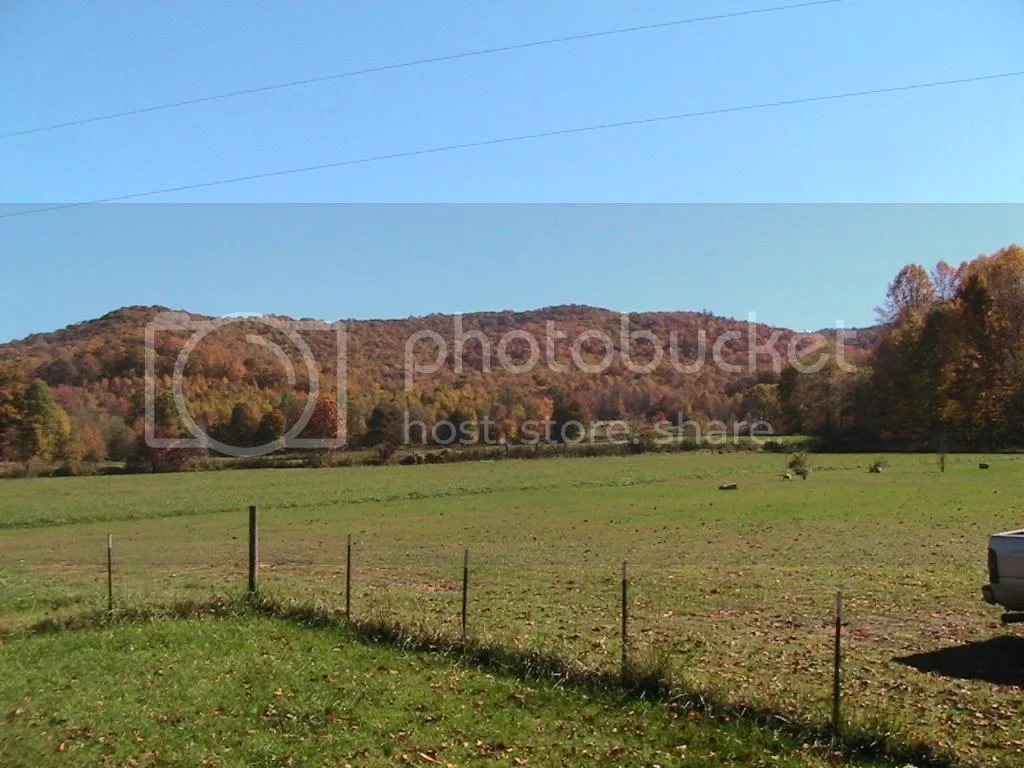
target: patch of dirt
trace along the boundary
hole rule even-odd
[[[444,581],[440,582],[419,584],[418,588],[422,591],[433,593],[456,591],[461,589],[461,584],[450,581]]]
[[[46,564],[34,564],[26,566],[27,570],[43,573],[64,573],[105,572],[105,566],[92,564],[52,563]]]

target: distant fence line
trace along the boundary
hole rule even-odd
[[[843,612],[843,598],[841,592],[836,592],[834,608],[834,634],[832,659],[831,724],[832,733],[836,737],[840,735],[841,721],[840,717],[842,692],[841,681]],[[629,628],[630,605],[628,560],[623,559],[618,577],[620,588],[619,621],[620,675],[624,681],[630,677],[632,664]],[[252,599],[259,595],[259,562],[260,540],[259,511],[257,504],[248,507],[248,546],[247,593]],[[462,564],[460,629],[461,642],[465,644],[468,638],[470,567],[470,550],[466,547],[463,551]],[[347,622],[352,622],[353,562],[352,534],[346,535],[344,615]],[[106,538],[106,562],[107,609],[110,614],[115,612],[113,553],[113,536],[109,533]]]

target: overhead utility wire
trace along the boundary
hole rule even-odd
[[[721,20],[839,3],[847,0],[814,0],[807,2],[655,23],[540,40],[364,68],[326,75],[261,86],[171,102],[1,133],[0,139],[59,130],[83,125],[233,98],[400,69],[542,47],[586,40]]]
[[[118,202],[152,196],[335,168],[490,146],[554,137],[702,117],[869,96],[1019,77],[1024,75],[1024,70],[956,79],[887,87],[721,108],[531,133],[507,137],[474,141],[376,155],[195,183],[186,184],[86,201],[62,204],[0,214],[1,219],[97,204]]]

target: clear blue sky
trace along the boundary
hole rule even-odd
[[[714,116],[413,157],[163,195],[131,204],[90,207],[0,219],[0,341],[94,317],[123,305],[156,303],[210,314],[255,311],[325,318],[398,316],[586,302],[619,310],[700,309],[803,329],[869,323],[890,277],[907,261],[964,260],[1024,237],[1024,77],[973,84]],[[0,140],[0,213],[374,155],[603,123],[1024,69],[1024,5],[1018,0],[848,0],[830,5],[657,30],[402,69]],[[0,133],[266,84],[565,35],[785,4],[784,0],[688,0],[684,2],[354,2],[252,3],[17,0],[0,4]],[[871,203],[864,206],[772,205],[785,203]],[[461,205],[332,206],[328,203]],[[228,206],[222,203],[305,204]]]

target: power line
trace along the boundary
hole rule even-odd
[[[1024,76],[1024,70],[955,79],[886,87],[720,108],[562,129],[389,153],[208,181],[169,187],[80,202],[61,204],[2,214],[0,219],[98,204],[118,202],[152,196],[323,170],[433,154],[547,138],[695,118],[846,99],[1003,79]]]
[[[812,0],[807,2],[662,22],[560,37],[420,59],[320,76],[188,99],[18,130],[0,134],[0,139],[52,131],[93,123],[255,94],[400,69],[541,47],[612,36],[784,11],[838,3],[847,0]]]

